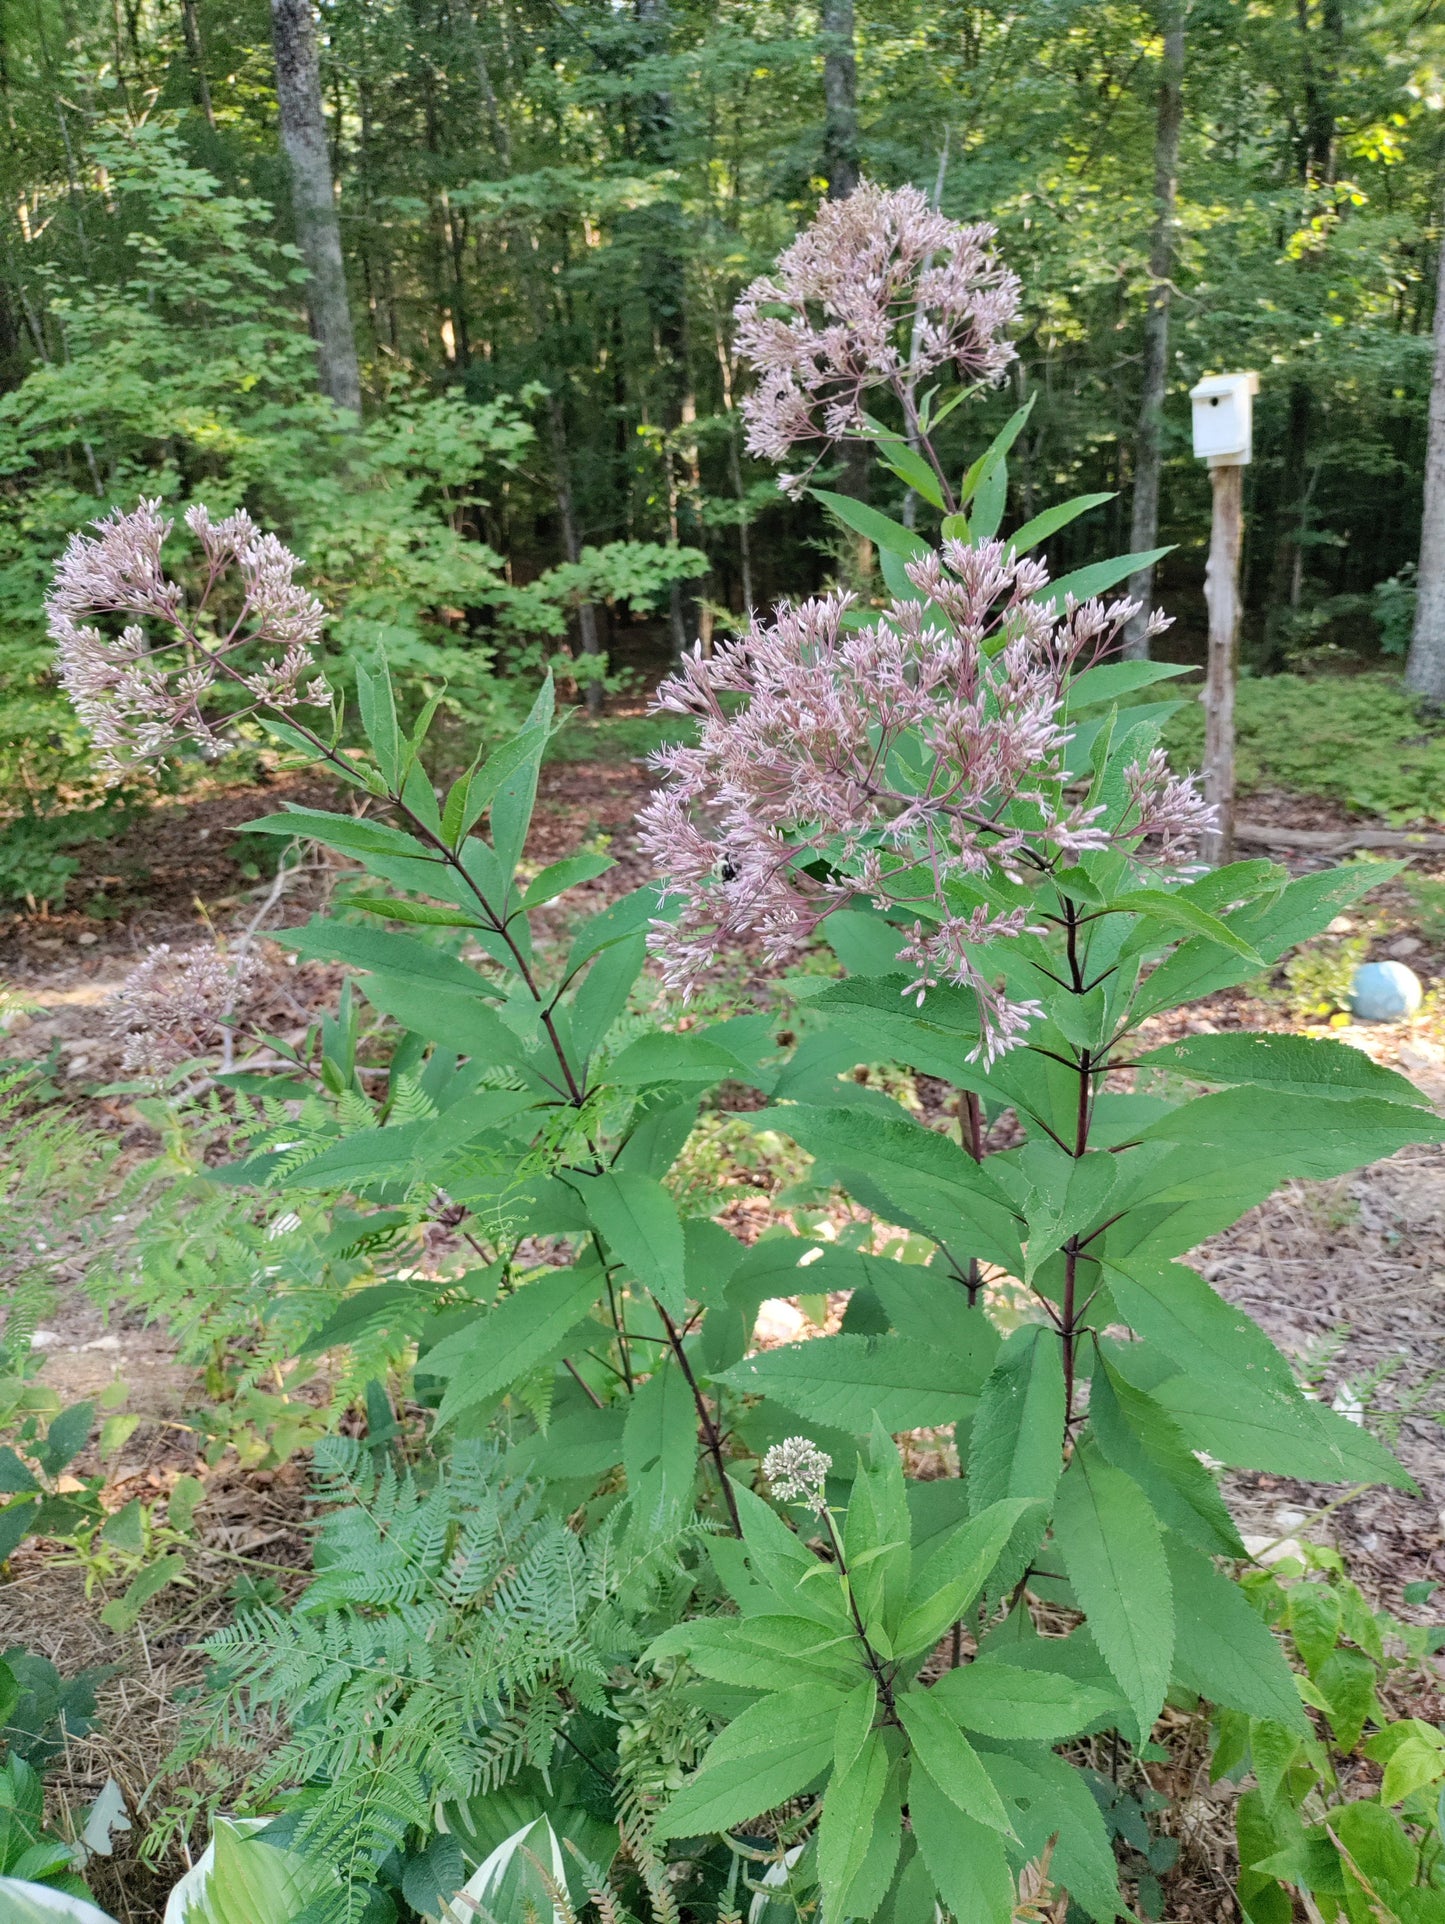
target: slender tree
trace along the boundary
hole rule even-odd
[[[340,238],[339,224],[320,88],[317,50],[310,0],[270,0],[281,136],[289,164],[298,243],[309,273],[307,300],[317,349],[321,390],[342,408],[360,416],[360,380]]]
[[[820,29],[824,52],[825,123],[822,161],[829,199],[847,198],[860,179],[860,152],[857,104],[857,77],[854,0],[821,0]]]
[[[1435,358],[1429,408],[1416,614],[1406,674],[1407,686],[1433,703],[1445,703],[1445,219],[1443,215],[1439,242],[1434,330]]]
[[[1171,300],[1174,265],[1178,156],[1181,126],[1185,31],[1183,0],[1165,0],[1154,153],[1154,216],[1149,249],[1150,284],[1144,331],[1143,376],[1136,438],[1130,552],[1149,551],[1157,545],[1162,451],[1163,410],[1167,386]],[[1125,629],[1124,652],[1128,658],[1143,659],[1148,655],[1147,621],[1153,593],[1154,568],[1151,564],[1130,576],[1129,595],[1142,605]]]

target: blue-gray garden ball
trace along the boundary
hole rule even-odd
[[[1423,993],[1421,981],[1410,968],[1398,961],[1364,963],[1355,972],[1349,996],[1350,1007],[1355,1016],[1365,1021],[1378,1022],[1400,1021],[1416,1013],[1421,1005]]]

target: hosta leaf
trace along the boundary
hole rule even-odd
[[[1054,1518],[1054,1539],[1079,1607],[1085,1611],[1094,1642],[1134,1710],[1140,1734],[1146,1736],[1160,1710],[1169,1683],[1175,1639],[1173,1593],[1159,1523],[1139,1487],[1085,1444],[1077,1450],[1060,1484]]]

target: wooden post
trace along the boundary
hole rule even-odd
[[[1206,740],[1203,773],[1204,798],[1217,810],[1217,827],[1202,839],[1201,854],[1213,867],[1229,862],[1233,856],[1235,785],[1235,738],[1234,715],[1240,618],[1239,579],[1243,532],[1243,464],[1232,463],[1213,466],[1210,471],[1213,494],[1211,540],[1205,580],[1205,595],[1209,614],[1207,671],[1205,688]]]

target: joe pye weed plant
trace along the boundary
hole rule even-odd
[[[735,1918],[759,1896],[770,1918],[1006,1921],[1048,1885],[1099,1921],[1123,1907],[1109,1837],[1077,1740],[1102,1732],[1139,1751],[1166,1702],[1202,1699],[1309,1739],[1312,1721],[1279,1643],[1230,1574],[1245,1553],[1215,1478],[1218,1463],[1322,1481],[1408,1480],[1373,1437],[1302,1393],[1282,1353],[1180,1258],[1292,1177],[1327,1178],[1445,1132],[1410,1083],[1337,1042],[1225,1033],[1142,1047],[1145,1020],[1249,977],[1319,931],[1393,869],[1360,866],[1294,881],[1263,860],[1204,873],[1190,859],[1204,808],[1157,748],[1168,702],[1123,705],[1177,670],[1109,659],[1131,605],[1098,599],[1142,563],[1126,555],[1052,583],[1037,548],[1098,498],[1066,503],[1001,537],[1014,421],[959,477],[939,450],[957,401],[926,380],[999,376],[1018,292],[982,230],[942,220],[914,190],[863,189],[819,218],[740,307],[745,347],[764,375],[749,430],[766,454],[861,436],[938,523],[935,538],[820,489],[838,519],[877,545],[887,596],[875,607],[838,594],[786,609],[664,684],[661,705],[697,718],[697,741],[665,751],[643,830],[662,879],[581,922],[561,964],[541,963],[529,916],[608,864],[586,854],[518,879],[553,700],[545,687],[519,737],[436,796],[422,764],[429,715],[403,736],[382,667],[357,671],[364,755],[306,677],[315,617],[279,551],[246,523],[191,525],[213,561],[211,599],[192,608],[166,577],[159,511],[116,517],[71,545],[54,605],[66,676],[111,761],[158,755],[244,710],[354,790],[358,812],[287,810],[250,830],[317,839],[364,869],[363,923],[324,916],[278,939],[353,970],[359,995],[282,1069],[230,1076],[255,1138],[224,1179],[255,1218],[330,1210],[332,1247],[402,1247],[440,1220],[464,1239],[469,1268],[432,1283],[359,1275],[317,1309],[302,1350],[343,1346],[394,1318],[412,1395],[434,1413],[405,1470],[383,1428],[365,1501],[406,1528],[333,1527],[339,1555],[297,1605],[218,1643],[226,1716],[279,1702],[263,1646],[294,1662],[296,1779],[275,1835],[327,1870],[305,1918],[435,1914],[521,1825],[538,1913]],[[745,1248],[673,1174],[711,1088],[730,1079],[766,1098],[746,1119],[814,1157],[813,1176],[932,1254],[909,1264],[781,1231]],[[741,937],[781,967],[810,939],[829,944],[843,975],[798,974],[786,1044],[763,1014],[678,1031],[635,1014],[648,945],[683,992]],[[448,1453],[485,1437],[556,1574],[515,1563],[457,1499]],[[750,1339],[763,1300],[848,1291],[842,1331],[759,1353]],[[958,1140],[846,1073],[884,1055],[957,1091]],[[894,1439],[920,1427],[951,1430],[961,1474],[911,1481]],[[437,1693],[428,1644],[401,1635],[423,1601],[467,1687]],[[1029,1308],[1005,1330],[989,1311],[991,1278],[1013,1277]],[[1349,1916],[1351,1865],[1320,1826],[1309,1848],[1335,1858]],[[1422,1853],[1419,1918],[1445,1906]],[[1023,1142],[985,1154],[1005,1110]],[[579,1581],[600,1613],[578,1625]]]

